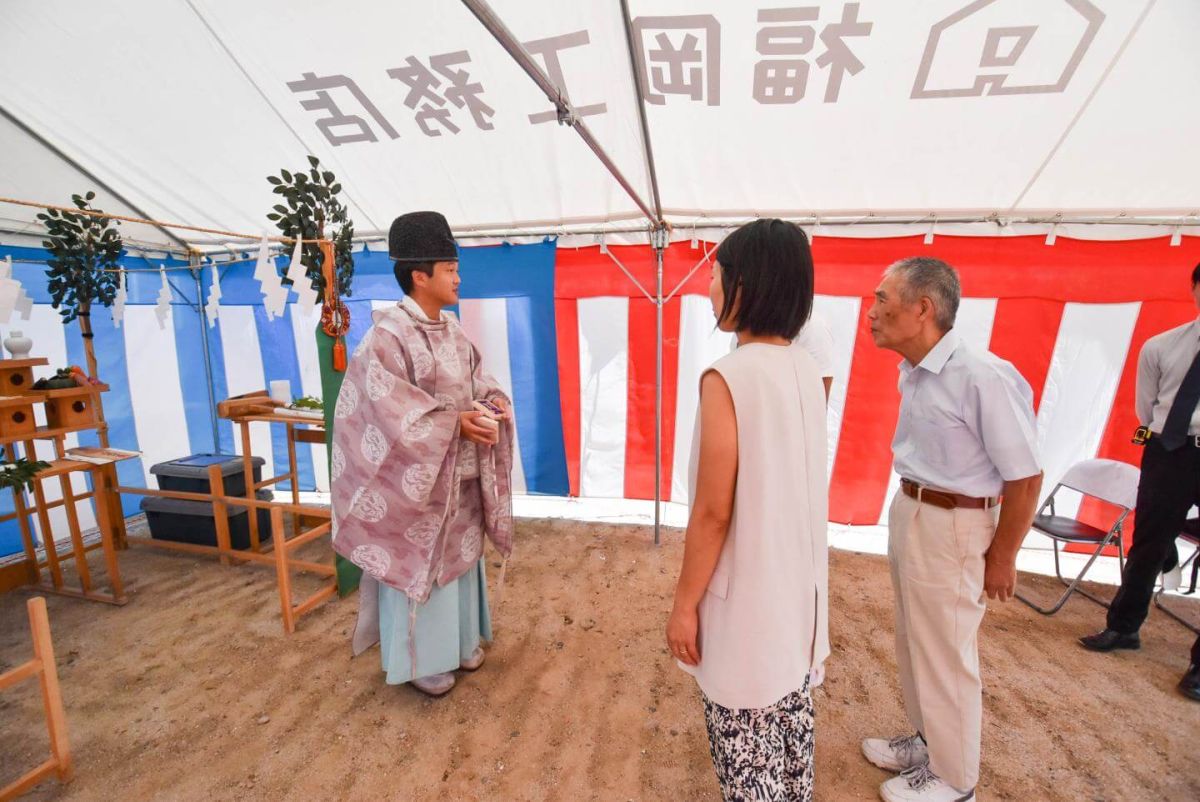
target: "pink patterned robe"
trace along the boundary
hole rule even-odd
[[[416,607],[427,600],[435,582],[440,587],[458,579],[481,558],[485,535],[506,559],[512,550],[511,487],[512,421],[502,422],[498,446],[478,446],[461,437],[459,413],[471,410],[474,400],[506,398],[495,381],[480,368],[480,356],[454,317],[443,313],[440,321],[430,321],[410,299],[374,314],[374,324],[350,360],[335,410],[336,422],[331,457],[333,543],[335,550],[365,571],[356,653],[377,639],[378,621],[370,632],[376,589],[372,578],[404,593]],[[483,510],[477,521],[458,513],[463,481],[478,481]]]

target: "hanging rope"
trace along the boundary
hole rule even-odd
[[[198,269],[209,268],[215,269],[219,272],[227,267],[256,262],[258,257],[250,257],[217,262],[205,256],[208,262],[194,265],[180,265],[144,268],[104,268],[104,272],[119,273],[158,273],[162,270],[169,272],[191,272]],[[49,260],[41,259],[30,259],[22,257],[13,257],[14,264],[50,264]],[[129,254],[130,257],[148,262],[155,261],[142,255]],[[274,258],[286,255],[284,251],[272,256]]]
[[[4,197],[0,197],[0,203],[5,203],[34,208],[58,211],[78,215],[107,218],[126,222],[205,233],[228,237],[257,241],[263,239],[263,234],[249,234],[161,221],[117,215],[100,211],[86,210]],[[270,241],[294,245],[295,239],[275,236],[265,236]],[[303,243],[321,243],[319,239],[306,240]]]
[[[320,246],[323,264],[322,269],[325,282],[321,322],[324,333],[333,338],[332,361],[335,372],[345,372],[347,365],[347,355],[344,337],[350,326],[350,312],[340,297],[335,262],[335,255],[332,240],[320,240]]]

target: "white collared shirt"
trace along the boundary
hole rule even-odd
[[[1004,482],[1030,477],[1040,473],[1032,389],[1012,364],[988,352],[977,353],[949,331],[915,368],[906,359],[900,363],[901,408],[893,445],[895,470],[903,477],[931,487],[978,498],[1000,496]]]
[[[1200,319],[1154,336],[1146,341],[1139,356],[1136,389],[1136,411],[1139,422],[1160,435],[1168,414],[1184,377],[1200,348]],[[1200,407],[1192,413],[1188,435],[1200,435]]]

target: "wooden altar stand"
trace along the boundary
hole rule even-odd
[[[116,605],[127,603],[116,552],[123,546],[124,522],[116,487],[115,461],[101,465],[69,458],[65,439],[71,434],[95,430],[103,447],[107,447],[107,427],[104,423],[100,395],[109,389],[104,384],[44,391],[33,390],[32,368],[49,364],[45,358],[21,360],[0,360],[0,395],[0,418],[0,447],[9,463],[23,456],[30,461],[37,460],[35,441],[50,441],[56,457],[32,478],[32,504],[26,499],[24,487],[12,487],[14,511],[0,517],[0,523],[17,520],[22,538],[26,560],[15,568],[24,574],[16,581],[38,591]],[[94,500],[100,542],[85,546],[76,506],[90,499]],[[64,510],[70,538],[69,550],[62,553],[51,526],[49,511],[60,508]],[[86,556],[97,548],[103,551],[109,586],[108,590],[97,589]],[[73,473],[89,474],[93,490],[77,494],[70,479]],[[72,561],[79,579],[79,589],[67,587],[63,571],[64,563]],[[30,520],[36,514],[43,542],[43,556],[39,556]],[[62,498],[48,501],[44,483],[57,479]],[[34,410],[43,408],[48,425],[36,426]]]
[[[310,418],[278,412],[282,404],[270,398],[266,391],[259,391],[221,401],[218,405],[218,415],[239,427],[244,472],[246,477],[246,498],[254,501],[258,490],[289,482],[293,505],[300,507],[296,443],[325,445],[326,437],[323,418]],[[288,454],[288,471],[253,483],[253,453],[250,433],[252,424],[284,425]],[[260,536],[257,519],[253,515],[249,523],[251,548],[258,551]],[[305,507],[306,512],[292,514],[293,528],[298,530],[303,523],[299,517],[315,507]]]
[[[119,493],[210,503],[213,507],[217,541],[217,546],[183,543],[137,536],[127,536],[130,543],[186,553],[217,556],[224,565],[246,563],[275,567],[284,632],[288,634],[294,633],[298,619],[337,593],[335,565],[294,559],[291,555],[298,548],[331,532],[330,510],[321,507],[276,502],[226,495],[220,465],[211,465],[208,471],[210,493],[193,493],[129,487],[117,487]],[[246,507],[251,527],[256,525],[257,510],[266,509],[270,512],[272,541],[266,550],[256,539],[246,551],[232,548],[228,519],[228,506]],[[295,570],[313,573],[330,579],[309,597],[295,604],[293,600],[291,573]],[[322,521],[313,528],[303,531],[297,528],[289,540],[285,524],[285,512],[297,519]],[[254,474],[248,473],[247,485],[255,484],[249,479]]]
[[[295,443],[324,443],[323,421],[281,414],[274,411],[279,405],[264,391],[219,403],[219,415],[239,425],[242,442],[245,496],[226,495],[220,465],[209,466],[209,493],[192,493],[125,487],[118,487],[117,492],[209,503],[213,505],[217,540],[217,546],[180,543],[143,537],[126,536],[130,543],[183,552],[216,556],[224,565],[248,563],[275,567],[284,631],[289,634],[295,631],[298,619],[337,594],[335,565],[294,559],[295,550],[332,531],[329,508],[300,504]],[[255,482],[249,425],[262,422],[284,424],[287,428],[289,470],[285,473]],[[247,508],[250,544],[247,550],[232,549],[228,520],[229,506]],[[294,603],[291,577],[292,571],[303,571],[330,578],[308,598]],[[292,502],[265,501],[257,499],[257,491],[290,480]],[[257,510],[269,509],[271,520],[271,541],[264,546],[259,528]],[[285,515],[292,520],[292,537],[288,539]]]

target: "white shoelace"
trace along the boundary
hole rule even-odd
[[[905,777],[909,787],[914,791],[921,791],[929,785],[939,780],[929,767],[928,763],[922,763],[903,772],[901,776]]]
[[[898,736],[893,738],[888,741],[889,748],[898,754],[904,762],[910,762],[912,758],[918,751],[918,744],[923,744],[919,735],[914,734],[907,736]]]

